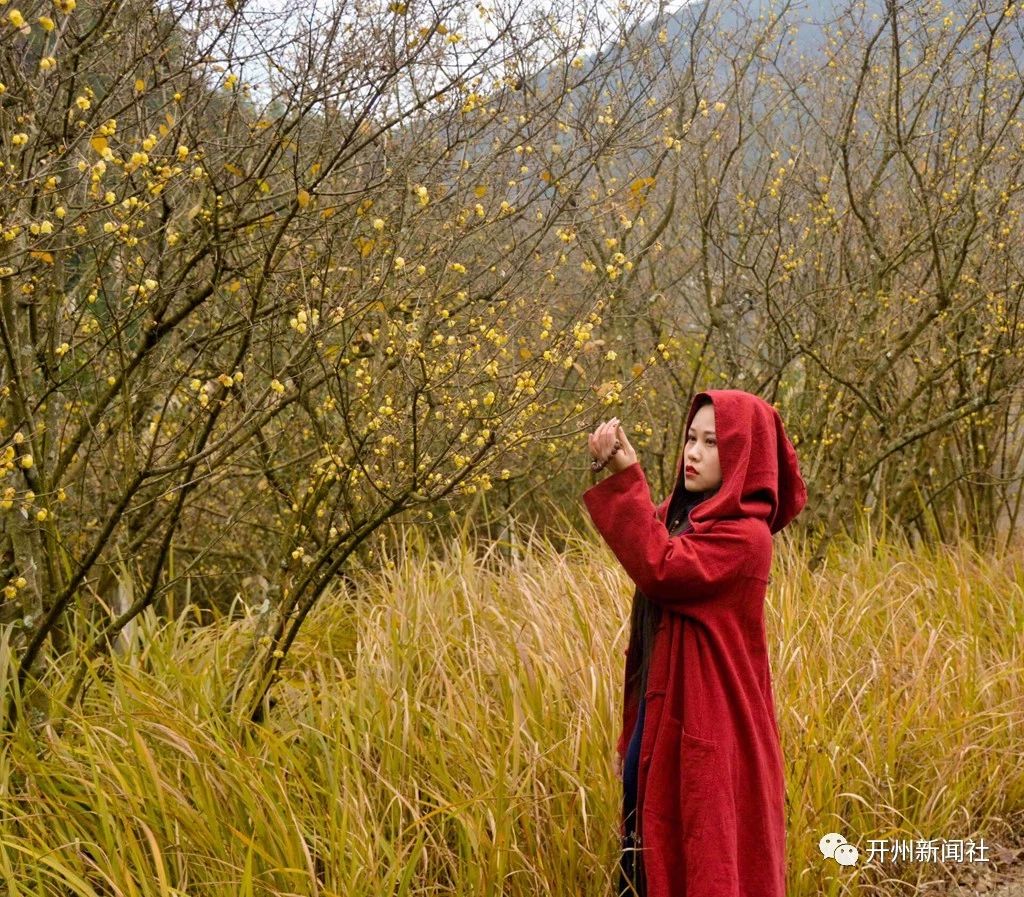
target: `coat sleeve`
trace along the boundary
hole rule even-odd
[[[638,461],[609,476],[583,493],[583,500],[597,528],[635,584],[649,600],[666,608],[684,612],[687,606],[720,595],[722,587],[747,572],[762,549],[753,526],[757,522],[746,519],[726,519],[715,521],[708,530],[688,532],[670,537],[663,523],[657,519],[646,478]]]

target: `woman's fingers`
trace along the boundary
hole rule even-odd
[[[633,450],[631,445],[628,440],[627,436],[624,429],[621,424],[617,426],[617,437],[621,444],[622,448],[631,453]]]
[[[588,447],[592,456],[597,460],[603,461],[610,456],[615,442],[618,438],[621,447],[625,446],[621,432],[621,426],[618,418],[613,418],[598,425],[592,433],[588,435]]]
[[[603,424],[602,443],[602,458],[608,458],[611,454],[614,444],[616,436],[616,429],[618,426],[618,419],[614,418]]]

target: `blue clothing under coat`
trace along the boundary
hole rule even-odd
[[[642,863],[638,852],[639,846],[636,841],[636,813],[639,761],[645,711],[645,697],[641,694],[638,712],[637,721],[628,746],[623,765],[623,782],[624,804],[623,811],[626,831],[622,847],[618,893],[619,897],[644,897]]]

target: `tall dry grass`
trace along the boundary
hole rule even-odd
[[[340,591],[311,617],[287,664],[267,726],[246,729],[220,712],[235,667],[259,626],[255,612],[199,630],[186,617],[163,625],[149,617],[136,650],[93,676],[82,708],[37,731],[24,724],[0,744],[0,889],[18,895],[429,895],[606,895],[613,891],[620,793],[610,762],[619,724],[621,675],[631,588],[613,556],[590,538],[570,537],[564,551],[536,538],[525,541],[518,561],[461,540],[431,553],[427,534],[408,532],[392,568],[360,579],[359,593]],[[898,893],[950,872],[934,862],[843,869],[817,851],[820,835],[837,830],[866,852],[867,838],[984,838],[990,847],[1010,839],[1014,813],[1024,810],[1024,758],[1021,751],[1024,620],[1023,559],[980,557],[965,546],[931,553],[867,533],[854,543],[834,547],[821,571],[808,572],[798,542],[779,539],[766,617],[788,782],[790,894]],[[10,687],[10,657],[0,644],[0,682]],[[54,668],[49,679],[57,699],[66,670]]]

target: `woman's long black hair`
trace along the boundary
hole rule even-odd
[[[640,662],[634,674],[627,683],[627,692],[639,687],[641,696],[646,693],[647,677],[654,638],[661,616],[661,608],[649,600],[637,586],[634,592],[630,625],[629,648],[631,656],[640,656]],[[673,495],[666,516],[666,525],[674,535],[684,529],[683,523],[687,522],[690,510],[714,492],[691,492],[685,489],[685,480],[681,476],[676,491]],[[672,530],[672,523],[677,519],[680,523]]]

